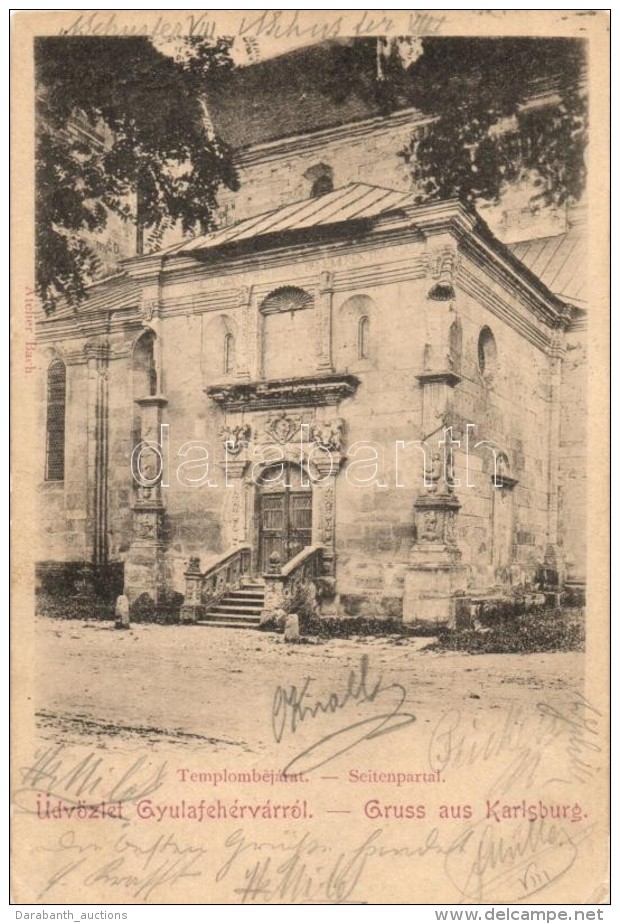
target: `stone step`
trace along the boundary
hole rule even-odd
[[[226,600],[237,600],[242,604],[245,600],[249,603],[264,603],[265,599],[265,594],[259,594],[258,592],[250,591],[236,590],[234,593],[226,594]]]
[[[255,629],[259,626],[261,613],[264,607],[264,584],[256,582],[247,582],[240,588],[225,595],[217,605],[211,607],[206,613],[203,619],[197,621],[199,625],[213,626],[224,628],[234,628]]]
[[[209,613],[202,619],[197,621],[197,625],[202,625],[229,628],[236,628],[255,629],[259,627],[260,621],[259,617],[232,616],[232,614],[224,615],[220,615]]]
[[[245,606],[233,603],[223,602],[211,608],[206,612],[209,614],[214,613],[227,614],[225,613],[233,614],[237,613],[242,616],[249,616],[253,615],[260,616],[262,608],[254,605],[250,606]]]

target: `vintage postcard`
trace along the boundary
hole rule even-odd
[[[608,607],[609,11],[66,11],[16,12],[12,38],[13,275],[12,901],[36,905],[347,904],[600,905],[608,902],[609,611]]]

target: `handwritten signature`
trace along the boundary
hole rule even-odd
[[[439,719],[434,727],[429,741],[428,758],[431,769],[436,772],[467,769],[483,764],[489,767],[501,767],[499,774],[489,778],[488,792],[496,795],[533,786],[540,788],[560,783],[583,783],[593,778],[601,769],[602,748],[599,739],[601,714],[592,703],[577,692],[569,701],[558,705],[540,702],[533,711],[512,704],[502,716],[481,720],[457,709],[447,711]],[[557,775],[563,769],[564,775]]]
[[[37,750],[32,763],[20,768],[21,786],[12,794],[13,805],[25,813],[37,813],[37,799],[43,792],[47,797],[61,799],[65,802],[77,804],[86,800],[99,803],[125,803],[134,802],[158,790],[165,783],[167,762],[154,766],[148,756],[137,757],[127,769],[118,769],[93,751],[77,758],[69,752],[63,744]]]
[[[313,678],[307,677],[299,689],[295,684],[287,688],[278,685],[275,691],[272,706],[272,727],[275,740],[280,743],[286,734],[295,735],[302,724],[310,722],[320,716],[339,714],[348,707],[389,699],[391,693],[396,699],[391,709],[344,726],[321,738],[295,756],[284,768],[284,773],[309,773],[350,750],[364,740],[368,741],[404,728],[416,721],[415,715],[401,711],[407,697],[406,689],[399,683],[384,684],[382,674],[372,683],[369,678],[369,659],[367,655],[362,655],[359,668],[350,671],[344,692],[331,692],[324,698],[312,698],[308,692]]]
[[[172,835],[161,835],[145,842],[124,833],[107,849],[94,842],[80,840],[75,831],[69,830],[64,832],[52,846],[37,848],[41,852],[53,856],[52,864],[54,868],[38,896],[38,900],[50,900],[50,893],[61,884],[74,886],[76,878],[84,886],[100,885],[107,889],[121,892],[123,896],[145,901],[153,898],[158,889],[165,885],[172,886],[180,880],[202,876],[203,871],[198,862],[207,854],[206,848],[195,846],[185,846]]]
[[[500,832],[495,824],[484,821],[467,826],[459,833],[445,859],[444,868],[450,880],[458,890],[463,900],[470,902],[492,901],[516,902],[542,891],[567,873],[577,859],[579,842],[589,836],[595,825],[582,826],[576,833],[568,833],[565,826],[542,819],[535,822],[524,822]]]

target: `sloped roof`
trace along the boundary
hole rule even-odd
[[[547,288],[563,300],[583,306],[587,300],[587,249],[585,236],[582,232],[581,222],[573,224],[564,234],[518,242],[508,246],[515,257],[540,279]]]
[[[255,216],[172,247],[153,255],[147,259],[190,256],[202,259],[210,257],[229,259],[249,250],[256,252],[263,249],[290,245],[296,237],[306,241],[311,231],[313,239],[322,232],[334,232],[347,223],[349,233],[363,230],[377,219],[396,219],[399,226],[402,218],[409,217],[412,229],[417,226],[422,229],[427,221],[462,220],[467,213],[466,225],[489,247],[542,296],[554,303],[554,311],[560,307],[561,301],[524,262],[518,259],[512,249],[498,241],[476,212],[457,200],[449,200],[417,206],[413,194],[360,183],[354,183],[317,198],[307,199]],[[145,258],[124,261],[127,267],[141,263]]]
[[[377,102],[353,92],[338,101],[321,91],[316,77],[333,65],[334,53],[342,41],[328,41],[312,45],[236,70],[222,86],[206,88],[209,114],[217,134],[235,150],[285,137],[303,134],[369,118],[382,113]]]
[[[166,254],[177,254],[208,250],[235,244],[269,235],[271,237],[291,231],[299,231],[342,223],[348,221],[376,218],[381,214],[394,211],[404,206],[413,206],[414,200],[410,194],[360,183],[354,183],[316,198],[307,199],[252,217],[171,248]]]

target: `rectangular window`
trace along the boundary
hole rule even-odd
[[[65,470],[65,424],[66,402],[66,371],[64,363],[59,360],[54,360],[48,368],[47,387],[46,459],[46,481],[63,481]]]

